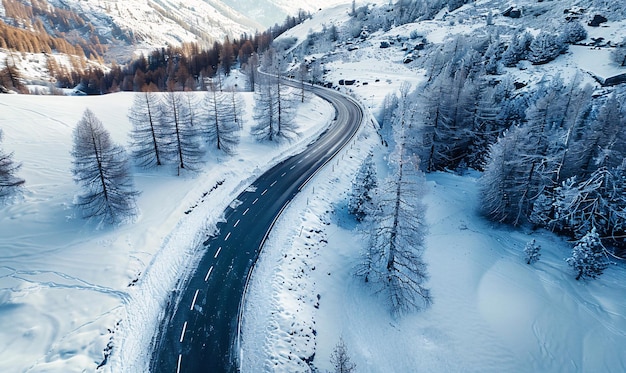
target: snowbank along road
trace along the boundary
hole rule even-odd
[[[278,216],[302,187],[352,139],[363,121],[363,109],[352,99],[336,92],[318,87],[308,87],[310,91],[331,103],[336,109],[335,122],[302,152],[278,164],[262,175],[233,201],[224,213],[225,222],[218,224],[219,233],[205,242],[206,251],[195,272],[178,293],[173,293],[155,341],[151,363],[151,372],[238,372],[238,361],[242,352],[239,348],[240,314],[249,277],[265,240]]]

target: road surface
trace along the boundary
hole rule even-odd
[[[360,106],[351,99],[336,92],[318,87],[309,87],[311,91],[331,103],[336,109],[336,118],[327,130],[303,152],[282,162],[260,176],[246,191],[242,192],[224,213],[226,222],[218,224],[219,233],[204,243],[206,251],[195,272],[178,294],[174,293],[171,298],[154,344],[150,370],[154,373],[200,372],[205,373],[238,372],[240,314],[248,278],[265,240],[277,217],[302,187],[352,139],[364,118]]]

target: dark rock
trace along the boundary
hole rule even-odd
[[[596,14],[592,20],[588,24],[588,26],[594,27],[598,27],[601,26],[599,25],[608,21],[607,18],[601,15]]]
[[[503,16],[512,18],[516,19],[521,17],[521,10],[514,7],[510,7],[502,13]]]

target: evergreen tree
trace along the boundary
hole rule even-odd
[[[76,197],[75,203],[81,210],[84,218],[94,218],[108,224],[121,222],[134,216],[137,211],[135,200],[139,193],[134,188],[127,155],[122,147],[113,143],[108,132],[88,108],[74,130],[72,154],[73,158],[73,166],[72,171],[75,180],[82,188],[84,192]]]
[[[566,262],[577,272],[576,280],[587,278],[594,279],[598,278],[608,266],[608,261],[604,253],[600,239],[594,226],[594,228],[577,242],[572,251],[572,256],[566,259]]]
[[[563,29],[562,34],[562,39],[565,43],[569,43],[571,44],[579,42],[587,38],[588,35],[586,30],[579,21],[571,21],[566,23]]]
[[[526,263],[530,265],[530,264],[534,264],[535,262],[539,261],[541,255],[540,250],[541,250],[541,246],[537,244],[535,240],[533,239],[527,243],[524,249],[525,259]]]
[[[159,101],[157,94],[149,92],[143,92],[134,96],[134,100],[128,115],[132,125],[131,135],[132,141],[132,154],[137,164],[141,167],[149,168],[164,165],[167,161],[166,144],[168,135],[165,131],[160,120]]]
[[[351,192],[348,204],[348,210],[359,222],[363,221],[365,217],[373,213],[376,209],[374,201],[374,192],[378,186],[375,166],[373,160],[373,155],[371,152],[362,163],[352,184],[352,192]]]
[[[544,64],[553,60],[568,49],[568,46],[559,35],[554,34],[543,31],[531,42],[529,49],[528,60],[535,65]]]
[[[5,153],[0,147],[0,198],[6,197],[16,190],[16,188],[24,184],[24,180],[16,176],[16,172],[20,169],[21,165],[17,164],[13,161],[13,153]],[[1,145],[3,137],[2,131],[0,128],[0,145]]]

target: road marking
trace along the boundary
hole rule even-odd
[[[179,354],[177,366],[177,371],[175,372],[180,373],[181,364],[182,358],[182,354]]]
[[[281,173],[281,177],[283,177],[287,174],[286,173],[285,171],[282,175]]]
[[[208,279],[213,269],[213,266],[211,266],[205,277],[205,282],[209,280]]]
[[[219,247],[214,256],[214,258],[217,258],[222,248],[223,247]]]
[[[255,205],[253,204],[257,204],[255,203],[259,200],[258,199],[257,197],[253,202],[252,204]]]
[[[229,238],[231,234],[231,232],[229,232],[226,236],[224,240],[225,241],[227,241]]]
[[[269,189],[265,189],[261,194],[262,196],[266,194],[268,190]]]
[[[303,162],[303,159],[302,159],[297,162],[299,164]]]
[[[234,227],[237,227],[240,221],[240,219],[239,219],[235,222]]]
[[[243,213],[242,215],[244,216],[248,213],[249,209],[248,207]]]
[[[196,302],[199,291],[199,289],[197,289],[195,293],[194,297],[191,304],[190,310],[194,310],[193,309],[195,305],[195,301]]]
[[[292,170],[297,166],[295,165],[294,165],[290,167],[290,170]]]
[[[277,182],[278,181],[274,181],[274,182],[270,184],[270,187],[273,187]]]
[[[183,326],[180,339],[180,343],[182,343],[183,342],[186,329],[187,325],[187,321],[185,321]]]

